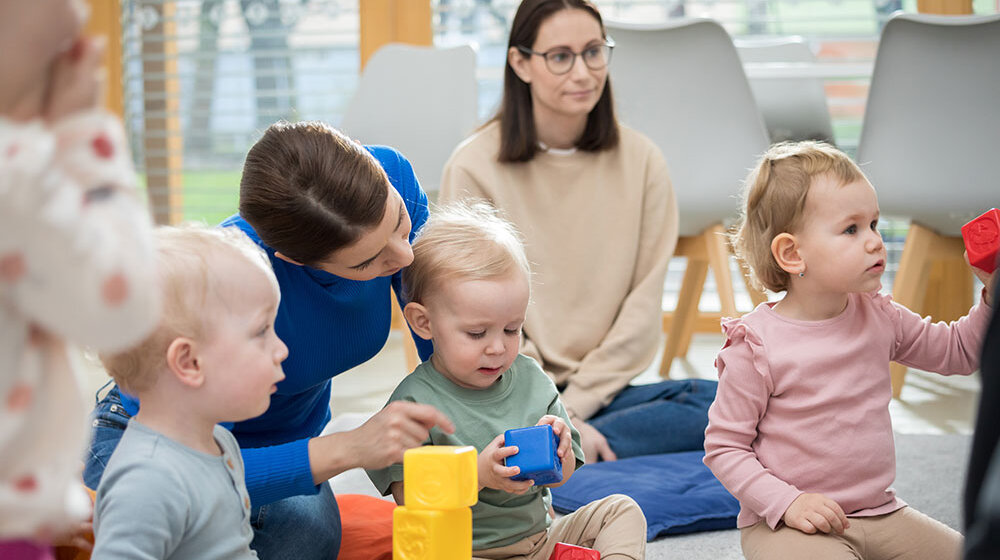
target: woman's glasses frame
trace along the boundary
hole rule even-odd
[[[611,63],[611,57],[615,43],[611,37],[606,37],[602,43],[588,45],[582,52],[576,52],[564,47],[557,47],[544,52],[539,52],[523,46],[516,47],[522,54],[542,56],[545,61],[546,67],[553,75],[562,75],[571,71],[574,66],[578,56],[582,58],[586,67],[592,70],[600,70],[605,68]],[[595,47],[602,49],[601,57],[589,60],[584,54]],[[569,62],[561,62],[556,59],[557,55],[570,55]]]

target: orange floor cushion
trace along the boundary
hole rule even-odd
[[[338,560],[392,560],[392,514],[395,504],[389,501],[365,495],[344,494],[336,496],[340,512],[342,527],[342,539]]]

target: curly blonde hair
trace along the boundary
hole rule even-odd
[[[806,199],[813,178],[827,173],[841,185],[861,180],[867,180],[858,166],[842,151],[824,142],[802,141],[775,144],[766,151],[746,178],[742,197],[741,214],[731,239],[736,255],[750,271],[755,284],[775,292],[787,290],[789,283],[789,274],[779,266],[771,251],[771,242],[781,233],[794,233],[801,225]]]

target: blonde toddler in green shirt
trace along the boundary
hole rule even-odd
[[[404,272],[407,305],[403,313],[416,335],[434,342],[434,354],[399,384],[389,399],[432,404],[450,418],[457,428],[452,435],[432,428],[426,445],[473,445],[478,451],[479,502],[473,508],[473,557],[487,559],[523,558],[546,560],[558,541],[597,549],[605,559],[643,559],[647,526],[639,506],[628,496],[613,495],[591,503],[569,515],[552,520],[548,486],[535,486],[533,481],[514,481],[519,467],[506,467],[503,460],[519,452],[515,446],[504,446],[504,430],[534,425],[550,424],[560,441],[557,452],[562,462],[563,476],[562,485],[584,461],[579,434],[571,423],[553,382],[532,359],[519,354],[522,325],[530,296],[530,267],[515,229],[484,203],[458,203],[435,210],[413,245],[414,261]],[[367,473],[383,495],[391,492],[398,503],[403,503],[403,470],[400,464]]]

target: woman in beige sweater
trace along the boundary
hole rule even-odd
[[[665,271],[677,240],[677,209],[668,171],[659,149],[644,135],[616,123],[608,71],[613,41],[606,35],[599,12],[589,0],[526,0],[519,6],[512,25],[500,112],[490,122],[458,147],[445,167],[440,199],[483,198],[502,210],[521,230],[535,274],[532,303],[525,321],[522,352],[536,359],[561,390],[563,402],[581,433],[588,461],[702,448],[708,408],[715,395],[716,382],[695,380],[669,381],[634,387],[628,383],[651,363],[659,342],[662,291]]]

